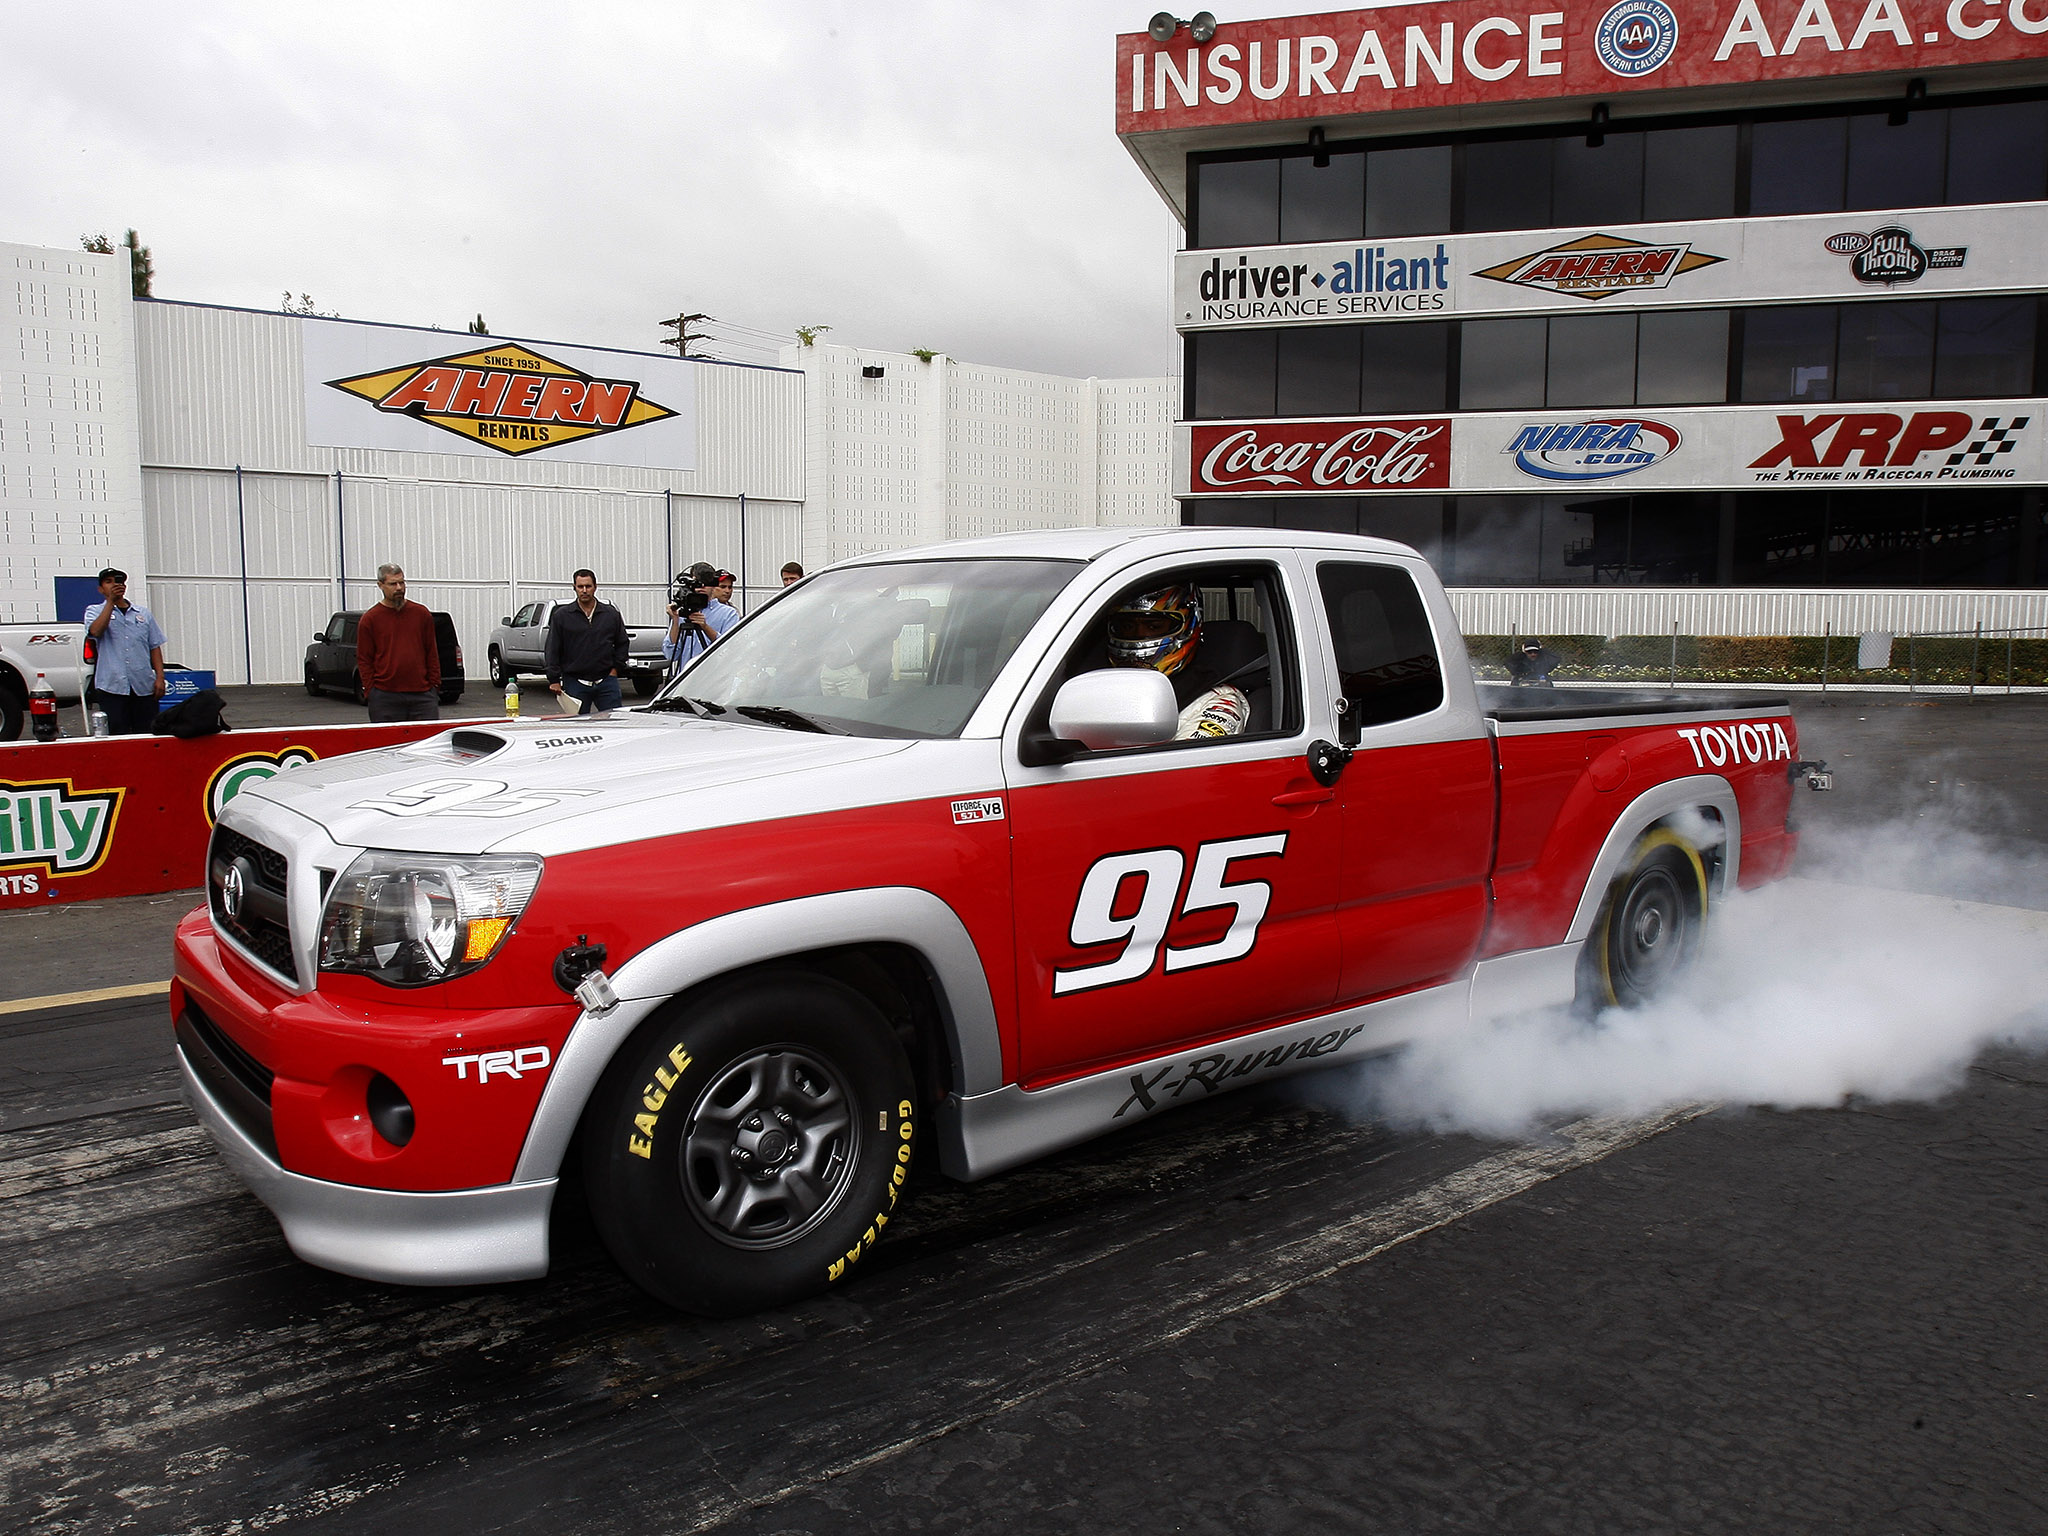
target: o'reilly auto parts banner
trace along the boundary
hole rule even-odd
[[[1871,405],[1858,404],[1623,411],[1493,413],[1456,416],[1187,424],[1177,429],[1175,482],[1180,494],[1192,496],[1347,496],[1433,492],[1574,492],[1866,486],[1893,487],[2048,483],[2048,401],[2002,401]]]
[[[1911,73],[2040,56],[2048,25],[2048,0],[1556,0],[1516,6],[1491,0],[1436,0],[1430,3],[1251,21],[1224,21],[1203,45],[1183,29],[1162,45],[1142,31],[1118,38],[1115,84],[1119,135],[1295,120],[1327,121],[1360,114],[1567,97],[1598,99],[1638,90],[1715,86],[1875,72]]]
[[[698,364],[644,354],[562,346],[456,333],[306,318],[299,321],[308,443],[320,445],[685,470],[694,469],[695,373]]]
[[[1371,320],[1654,307],[1692,307],[1843,298],[2038,290],[2048,286],[2048,202],[1912,212],[1834,214],[1674,225],[1634,225],[1584,231],[1499,233],[1186,252],[1175,256],[1175,321],[1181,331]]]

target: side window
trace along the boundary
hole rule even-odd
[[[1361,728],[1410,718],[1434,710],[1444,699],[1442,669],[1422,601],[1411,577],[1399,567],[1331,562],[1318,566],[1318,582],[1333,638],[1344,701],[1343,731],[1352,741]]]
[[[331,618],[323,639],[328,643],[340,643],[346,627],[346,621],[343,615],[337,614]]]
[[[513,619],[513,627],[521,627],[530,626],[535,620],[536,614],[540,604],[536,603],[529,603],[518,610]]]
[[[1026,727],[1026,736],[1049,735],[1050,704],[1061,683],[1080,673],[1113,666],[1154,667],[1168,675],[1182,713],[1177,741],[1159,751],[1231,738],[1295,733],[1301,720],[1298,654],[1273,567],[1264,565],[1213,565],[1160,572],[1129,585],[1092,612]]]
[[[337,643],[346,644],[352,644],[356,642],[359,616],[349,614],[341,619],[341,629]]]

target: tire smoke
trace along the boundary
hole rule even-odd
[[[2004,853],[1988,839],[1921,823],[1832,834],[1802,865],[1824,869],[1827,879],[1799,878],[1717,900],[1697,964],[1674,995],[1637,1010],[1608,1009],[1591,1021],[1560,1008],[1535,1009],[1438,1035],[1361,1072],[1355,1108],[1397,1127],[1516,1139],[1539,1135],[1542,1122],[1575,1113],[1642,1114],[1677,1103],[1714,1100],[1729,1106],[1838,1107],[1848,1100],[1930,1099],[1954,1088],[1980,1050],[1999,1041],[2048,1048],[2048,913],[1890,888],[1905,876],[1926,889],[2012,890],[2038,883],[2039,855]]]

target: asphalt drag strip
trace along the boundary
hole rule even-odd
[[[157,999],[0,1019],[0,1038],[45,1062],[65,1047],[78,1062],[62,1078],[0,1093],[0,1506],[22,1529],[234,1532],[333,1522],[337,1528],[696,1530],[765,1510],[1241,1313],[1282,1305],[1298,1289],[1684,1121],[1695,1109],[1628,1123],[1581,1121],[1542,1146],[1488,1152],[1464,1139],[1398,1138],[1254,1089],[973,1188],[928,1179],[863,1283],[787,1311],[721,1324],[667,1314],[621,1280],[565,1200],[555,1273],[532,1284],[447,1291],[373,1287],[293,1261],[267,1213],[224,1171],[182,1104],[163,1097],[170,1070]],[[124,1105],[102,1094],[107,1058],[121,1059],[140,1101]]]

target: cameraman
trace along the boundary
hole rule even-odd
[[[674,672],[694,659],[739,618],[738,611],[719,598],[721,572],[709,563],[699,562],[678,577],[674,600],[668,605],[669,627],[663,648]]]

